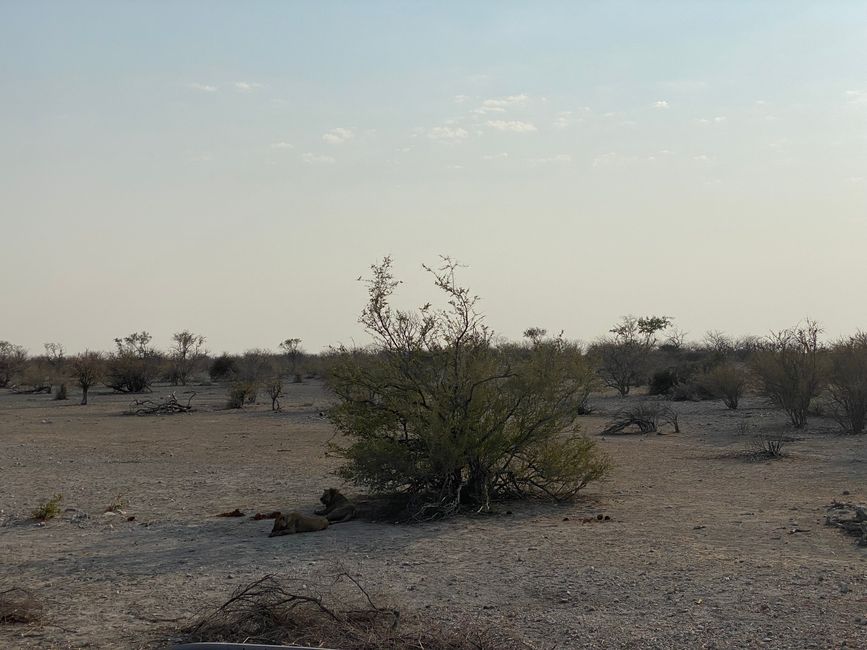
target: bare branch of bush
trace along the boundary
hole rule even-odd
[[[139,416],[152,415],[169,415],[179,413],[188,413],[194,410],[191,404],[192,400],[195,396],[197,392],[192,392],[189,397],[186,404],[179,402],[174,392],[169,395],[158,402],[151,400],[134,400],[126,414]]]
[[[283,382],[281,377],[275,376],[266,382],[265,387],[266,392],[271,400],[271,411],[280,411],[280,406],[279,399],[283,393]]]
[[[753,366],[762,381],[766,396],[777,406],[785,411],[795,428],[801,428],[806,425],[812,399],[819,395],[821,387],[819,360],[820,345],[817,338],[822,329],[814,322],[807,319],[803,325],[771,334],[765,342],[764,347],[756,352],[753,358]]]
[[[23,369],[26,363],[28,354],[26,350],[21,346],[13,344],[7,341],[0,341],[0,388],[4,388],[11,385],[14,379]]]
[[[338,648],[342,650],[460,650],[529,647],[515,639],[470,625],[454,626],[437,625],[428,618],[404,615],[398,610],[380,606],[358,581],[347,573],[342,572],[330,577],[326,584],[316,585],[300,580],[277,580],[274,576],[268,575],[236,590],[228,601],[185,631],[186,640],[193,642],[201,641],[297,645]]]
[[[101,379],[104,371],[104,357],[98,352],[93,352],[85,351],[84,353],[73,357],[71,365],[72,373],[83,393],[81,405],[87,405],[89,389]]]
[[[725,362],[709,370],[703,377],[703,385],[716,397],[721,398],[726,406],[733,410],[737,409],[740,399],[743,395],[747,384],[747,373],[742,367],[730,362]]]
[[[630,408],[624,409],[618,412],[602,432],[603,435],[637,433],[659,433],[659,427],[666,424],[672,426],[675,433],[679,433],[679,415],[677,411],[669,406],[656,403],[642,403]]]
[[[867,506],[834,501],[828,509],[829,511],[825,519],[826,525],[836,527],[857,538],[856,543],[860,546],[867,546]]]
[[[828,391],[831,402],[833,416],[844,429],[856,434],[863,433],[867,424],[867,333],[861,331],[854,336],[836,343],[829,352],[829,382]]]
[[[773,435],[760,434],[755,436],[751,443],[751,448],[747,451],[754,457],[758,459],[773,459],[780,458],[784,456],[783,448],[790,439],[781,434]]]
[[[0,624],[4,625],[13,624],[31,624],[39,621],[42,611],[42,605],[38,602],[30,591],[20,587],[13,587],[8,589],[0,590]]]
[[[207,352],[204,348],[206,337],[191,332],[187,330],[174,333],[172,337],[173,344],[169,352],[172,362],[172,366],[170,378],[173,384],[186,386],[187,382],[197,363],[206,356]]]

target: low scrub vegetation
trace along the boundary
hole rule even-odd
[[[807,321],[804,325],[771,334],[760,349],[753,356],[752,365],[762,383],[764,393],[775,405],[784,410],[795,428],[801,428],[806,426],[812,400],[818,396],[822,388],[822,381],[820,373],[820,348],[818,337],[821,330],[815,322]]]
[[[62,495],[58,493],[51,498],[40,504],[33,510],[31,514],[34,519],[44,522],[52,519],[58,516],[61,511],[60,505],[63,499]]]
[[[743,367],[732,362],[723,362],[706,373],[702,380],[704,386],[714,397],[722,399],[726,407],[733,410],[737,409],[741,398],[745,391],[748,380],[747,372]]]
[[[537,494],[565,499],[608,472],[609,462],[593,442],[579,436],[574,425],[591,386],[592,373],[578,347],[561,338],[536,338],[518,351],[498,348],[476,307],[478,299],[455,281],[456,264],[447,258],[439,269],[426,268],[449,306],[439,310],[427,304],[415,313],[396,309],[389,303],[399,282],[393,276],[389,257],[373,268],[368,284],[368,302],[359,320],[376,343],[368,350],[338,348],[328,381],[339,402],[328,413],[336,428],[350,439],[348,445],[334,447],[345,460],[340,476],[377,493],[399,493],[407,499],[407,515],[418,520],[442,516],[467,508],[485,512],[496,499]]]
[[[838,342],[830,349],[828,364],[829,393],[834,417],[846,431],[857,434],[863,433],[867,422],[867,333],[860,332],[856,335]]]

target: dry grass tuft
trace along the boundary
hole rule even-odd
[[[54,518],[61,513],[60,504],[63,499],[62,494],[57,493],[51,498],[41,504],[31,512],[32,517],[39,521],[47,521]]]
[[[429,619],[403,615],[395,609],[378,606],[358,581],[344,571],[330,577],[325,585],[315,585],[299,580],[281,581],[269,575],[237,589],[229,600],[215,611],[205,616],[184,632],[186,642],[219,642],[281,644],[335,648],[343,650],[490,650],[496,648],[530,648],[522,642],[472,625],[450,626],[433,624]]]

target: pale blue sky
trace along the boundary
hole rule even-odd
[[[0,3],[0,196],[4,270],[0,278],[0,337],[39,351],[44,341],[62,341],[68,349],[109,348],[113,337],[146,328],[165,346],[172,332],[186,328],[205,334],[213,351],[271,347],[290,335],[300,337],[308,350],[364,338],[355,320],[366,296],[355,278],[386,253],[395,257],[405,305],[425,303],[432,292],[418,267],[447,253],[470,265],[463,278],[481,296],[491,327],[511,339],[533,324],[587,340],[601,334],[624,313],[666,313],[697,340],[708,329],[761,334],[810,316],[822,322],[831,336],[867,328],[867,3],[859,2],[243,2],[7,2]]]

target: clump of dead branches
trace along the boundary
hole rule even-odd
[[[191,406],[192,399],[196,396],[196,392],[192,392],[189,396],[186,403],[179,402],[174,392],[159,401],[147,399],[143,400],[134,400],[131,404],[127,414],[140,416],[151,415],[166,415],[191,412],[195,409]]]
[[[18,587],[0,590],[0,624],[28,624],[37,622],[41,616],[42,606],[28,590]]]
[[[315,585],[299,580],[279,580],[269,575],[236,590],[227,602],[185,631],[185,641],[239,642],[338,648],[342,650],[485,650],[496,648],[529,648],[525,644],[499,636],[496,640],[492,633],[469,626],[437,626],[430,621],[402,615],[398,610],[379,606],[357,580],[344,571],[329,578],[325,585]]]
[[[867,506],[834,501],[828,509],[829,510],[825,520],[826,525],[837,527],[843,530],[848,534],[856,537],[856,543],[860,546],[867,546]]]
[[[669,406],[656,403],[642,403],[630,408],[623,409],[617,413],[602,432],[602,435],[638,433],[644,434],[651,433],[660,433],[660,425],[670,425],[675,433],[680,433],[678,417],[678,412]]]

